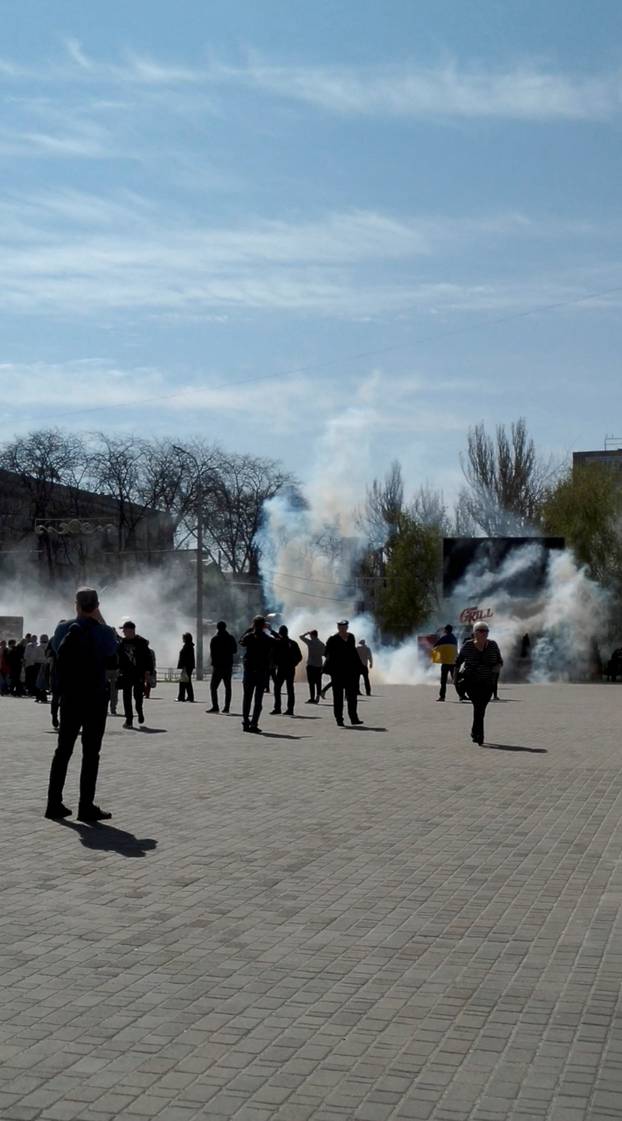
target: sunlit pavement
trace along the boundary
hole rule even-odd
[[[385,687],[359,707],[366,727],[337,729],[329,705],[307,706],[300,687],[296,718],[263,716],[264,736],[242,735],[239,716],[207,715],[208,687],[202,683],[195,705],[176,703],[174,686],[160,686],[148,706],[145,730],[124,731],[121,717],[108,720],[97,801],[115,815],[100,828],[43,819],[49,761],[55,744],[47,709],[28,701],[0,699],[3,775],[0,1048],[0,1115],[4,1121],[127,1121],[145,1118],[256,1121],[435,1119],[439,1121],[598,1121],[622,1115],[622,1031],[620,1015],[622,864],[622,686],[506,687],[488,713],[486,747],[478,748],[469,739],[470,705],[436,703],[434,688]],[[76,810],[78,768],[73,760],[66,791],[66,803]]]

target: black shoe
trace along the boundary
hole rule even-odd
[[[48,804],[45,814],[45,818],[56,820],[64,819],[72,814],[72,811],[61,803],[57,805]]]
[[[247,724],[243,724],[242,727],[243,732],[247,733],[251,731],[251,727]]]
[[[249,732],[256,734],[262,734],[262,730],[256,725],[251,725],[248,729]]]
[[[342,720],[337,720],[336,722],[338,727],[344,727],[344,721]]]
[[[111,813],[103,810],[95,805],[89,807],[79,808],[77,816],[79,821],[88,822],[95,822],[104,820],[108,820],[112,817]]]
[[[316,703],[314,699],[312,697],[305,702],[307,704],[312,704]]]
[[[285,710],[287,711],[283,714],[292,717],[295,715],[294,710]]]
[[[478,737],[475,742],[480,746],[482,746],[484,743],[484,737],[482,736],[480,737]]]
[[[357,719],[350,721],[353,726],[361,725],[364,723],[361,719]]]
[[[58,719],[54,719],[53,721],[52,719],[52,725],[54,729],[59,729],[60,725]]]
[[[218,707],[213,707],[213,705],[210,709],[206,710],[204,710],[208,713],[219,713],[219,711],[220,711]]]
[[[128,729],[132,729],[133,727],[133,723],[132,721],[128,721],[126,720],[122,726],[124,728]]]
[[[280,715],[282,710],[274,708],[276,709],[271,710],[270,714],[273,715]]]
[[[445,698],[443,697],[438,697],[436,698],[437,702],[444,702],[445,700]]]
[[[229,707],[224,707],[222,711],[223,714],[229,714],[230,710]]]
[[[138,718],[138,723],[141,725],[145,723],[145,718],[143,713],[138,714],[137,720]]]

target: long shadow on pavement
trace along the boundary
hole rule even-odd
[[[154,734],[165,733],[169,730],[163,728],[159,728],[144,726],[135,729],[139,732],[143,734]]]
[[[541,748],[535,748],[516,745],[501,744],[495,743],[486,743],[484,746],[489,749],[493,749],[512,752],[519,752],[543,754],[548,753],[547,749]]]
[[[310,738],[290,734],[270,732],[262,731],[262,732],[259,738],[272,738],[292,740],[299,740],[302,738]]]
[[[157,845],[157,840],[150,838],[138,838],[132,833],[99,823],[92,826],[76,822],[62,820],[57,823],[78,833],[82,844],[92,850],[116,852],[120,855],[127,857],[144,857],[149,851],[153,851]]]
[[[367,731],[374,732],[387,732],[387,728],[381,726],[359,725],[345,725],[345,727],[357,732],[363,732]]]

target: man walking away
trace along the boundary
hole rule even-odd
[[[111,818],[111,814],[100,809],[94,802],[101,745],[105,729],[108,701],[106,671],[117,659],[117,639],[113,629],[105,625],[99,610],[98,596],[95,590],[84,587],[76,593],[76,620],[59,624],[51,641],[55,653],[60,701],[60,727],[57,748],[51,763],[46,818],[63,819],[72,813],[61,801],[68,766],[78,734],[81,730],[82,757],[78,819],[91,823]]]
[[[25,683],[25,690],[27,695],[36,699],[37,692],[36,685],[39,669],[39,661],[38,652],[37,635],[31,635],[26,643],[24,647],[24,655],[23,659]]]
[[[192,682],[192,673],[194,672],[196,663],[194,645],[191,633],[185,632],[182,637],[183,644],[179,654],[177,667],[180,671],[178,694],[177,700],[184,703],[187,699],[189,703],[194,703],[194,694]]]
[[[365,691],[367,696],[371,696],[371,687],[369,677],[369,670],[373,668],[373,656],[370,648],[366,643],[365,639],[361,639],[356,646],[357,652],[361,663],[360,676],[362,676],[365,686]],[[361,695],[360,686],[360,678],[357,687],[358,695]]]
[[[147,640],[136,633],[135,623],[127,620],[122,627],[123,636],[119,645],[119,669],[122,687],[125,720],[123,728],[133,728],[133,715],[132,698],[134,700],[138,722],[141,726],[144,722],[143,702],[145,689],[151,670],[152,661]]]
[[[243,732],[261,734],[258,723],[262,708],[265,685],[272,658],[272,649],[276,635],[269,627],[266,631],[266,624],[264,616],[255,616],[252,625],[240,638],[239,645],[245,649],[243,665]]]
[[[322,665],[325,646],[318,636],[318,631],[314,629],[299,636],[301,641],[307,646],[307,656],[306,671],[310,695],[307,703],[318,704],[320,699],[322,672]]]
[[[227,623],[222,620],[217,623],[217,632],[210,641],[210,653],[212,665],[212,672],[210,684],[210,690],[212,706],[207,712],[214,713],[219,713],[218,692],[219,685],[223,682],[225,689],[225,701],[222,712],[229,713],[230,709],[232,691],[231,686],[234,656],[237,650],[237,644],[235,639],[227,630]]]
[[[453,679],[457,653],[457,639],[453,632],[453,625],[447,624],[444,628],[443,633],[432,646],[433,653],[432,657],[435,662],[441,664],[440,689],[437,701],[444,702],[446,698],[447,681],[449,677]]]
[[[280,625],[278,633],[278,638],[273,645],[273,659],[276,670],[274,693],[274,707],[271,714],[281,714],[281,690],[284,683],[287,691],[287,707],[285,715],[294,716],[295,696],[294,683],[296,666],[302,661],[302,654],[297,643],[289,637],[287,625]]]
[[[329,637],[326,643],[326,663],[323,670],[331,675],[333,694],[333,709],[337,725],[343,728],[343,702],[345,693],[349,717],[352,725],[359,725],[364,722],[359,719],[357,711],[357,697],[361,663],[357,650],[354,636],[348,632],[349,622],[344,619],[337,623],[338,632]]]

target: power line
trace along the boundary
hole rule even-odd
[[[622,284],[608,289],[590,292],[570,299],[537,306],[521,311],[457,328],[416,337],[408,342],[368,350],[264,375],[224,382],[211,386],[186,387],[173,393],[139,398],[114,404],[63,411],[47,411],[46,416],[60,418],[98,413],[121,409],[131,409],[139,406],[173,400],[208,390],[212,392],[279,379],[284,380],[298,375],[316,372],[341,364],[384,355],[403,350],[428,342],[460,336],[540,314],[563,309],[622,292]],[[4,415],[16,415],[24,410],[4,410]]]

